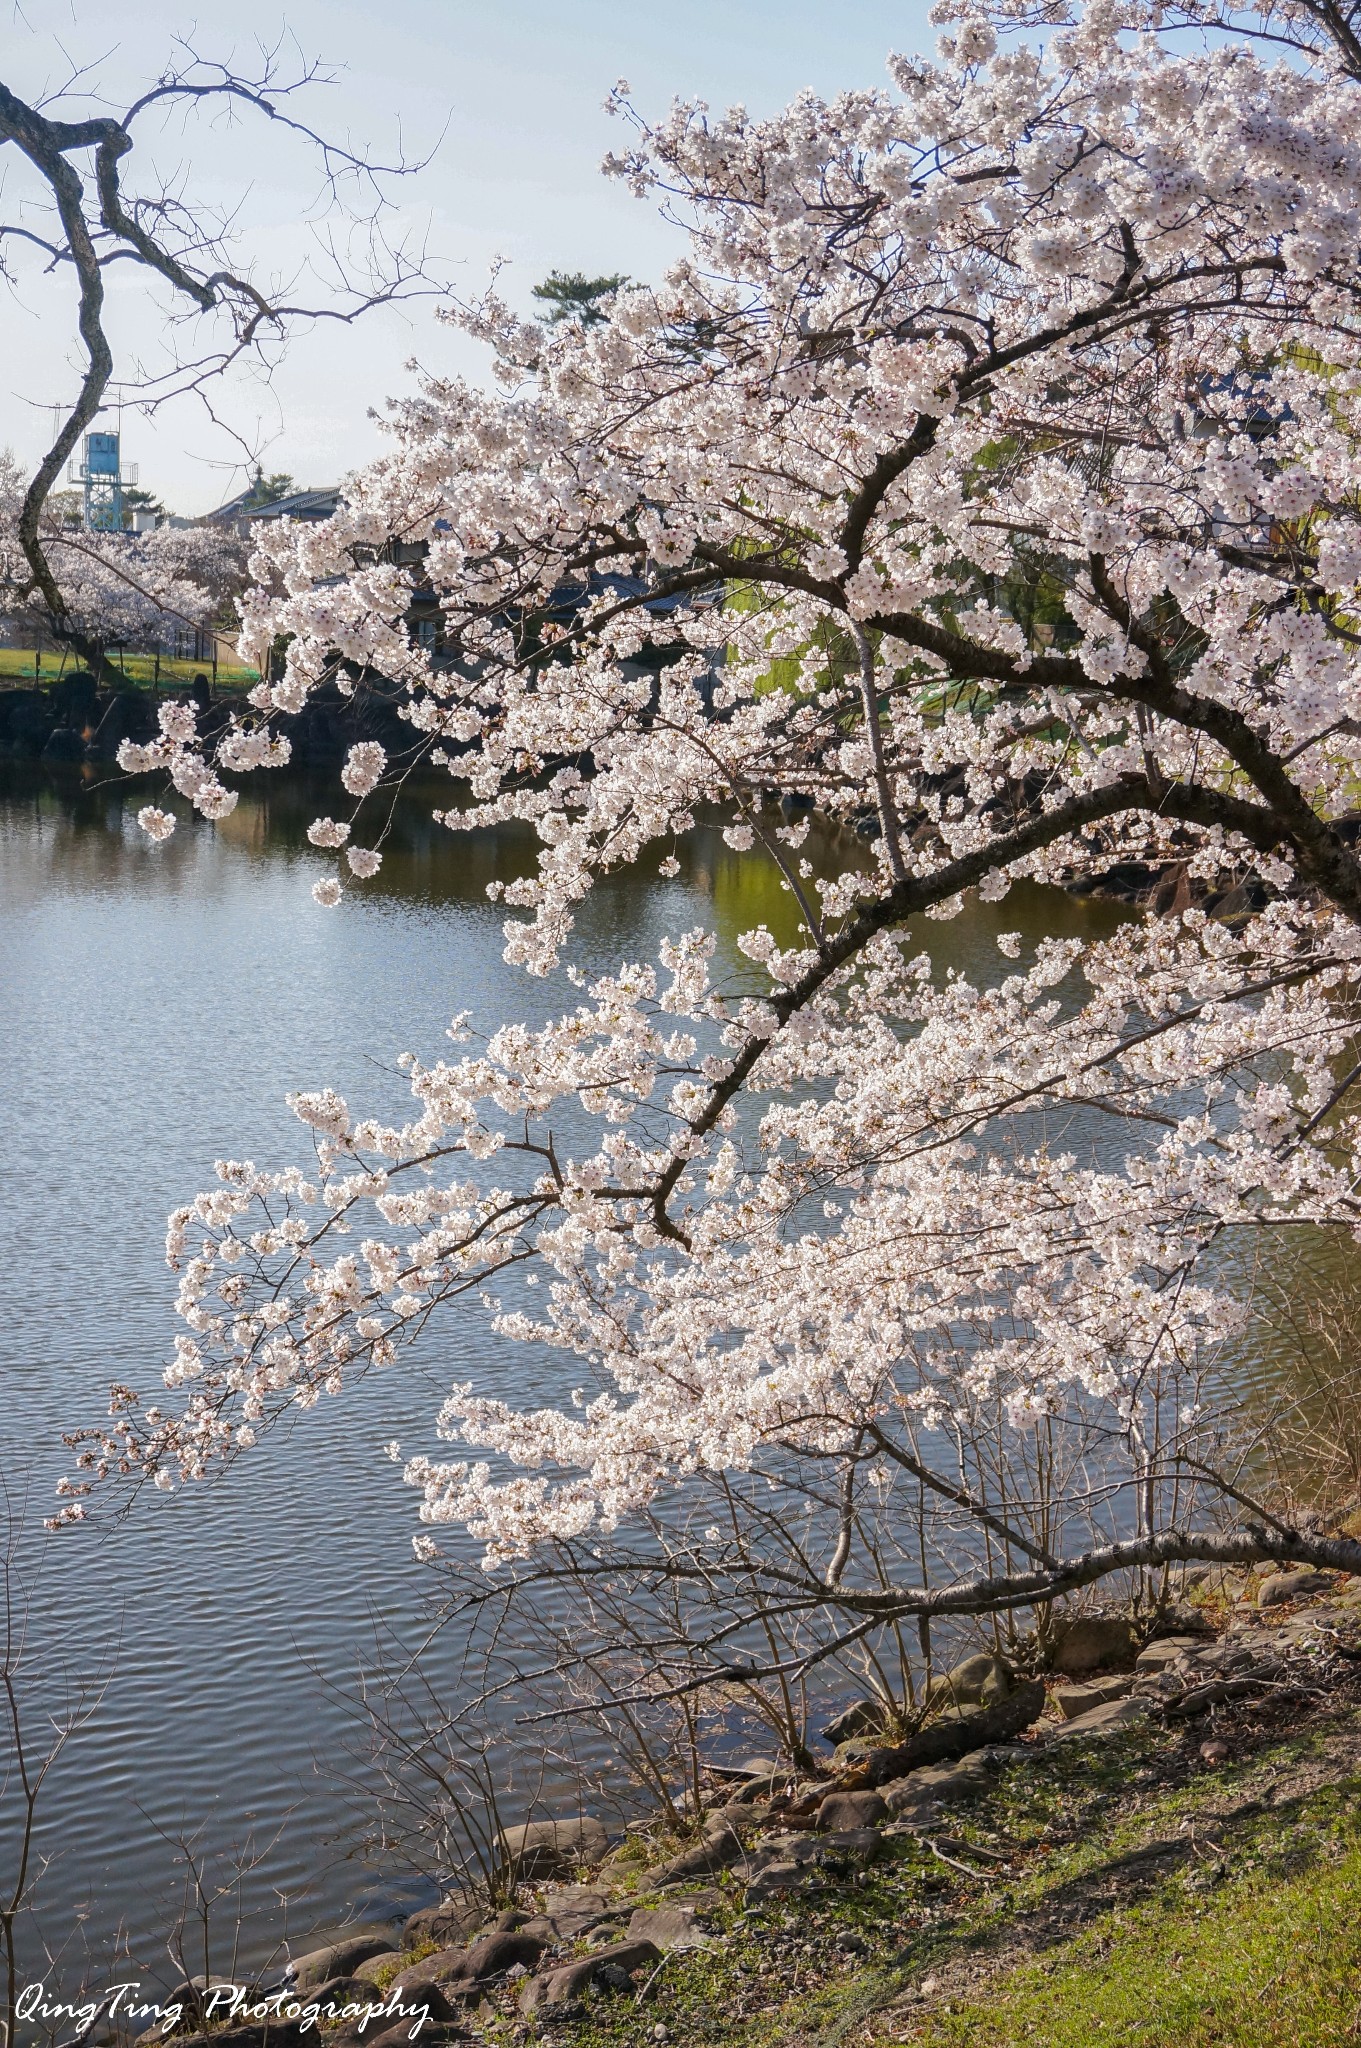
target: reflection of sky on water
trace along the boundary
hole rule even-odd
[[[27,1477],[38,1514],[68,1461],[59,1432],[101,1414],[110,1379],[150,1386],[174,1331],[161,1246],[166,1211],[209,1182],[215,1157],[302,1158],[303,1136],[282,1102],[287,1090],[330,1083],[373,1114],[400,1114],[407,1090],[390,1062],[403,1047],[436,1053],[449,1015],[465,1009],[484,1027],[513,1016],[537,1021],[575,1000],[562,982],[533,982],[500,961],[502,911],[487,901],[486,884],[524,870],[533,854],[522,831],[453,837],[413,804],[396,824],[378,882],[352,891],[339,914],[317,910],[308,886],[330,863],[305,844],[304,824],[335,796],[280,777],[214,831],[188,823],[162,848],[148,846],[116,784],[80,796],[33,771],[0,767],[0,1244],[0,1349],[5,1470]],[[409,1552],[416,1503],[380,1450],[387,1438],[433,1446],[432,1414],[450,1381],[470,1377],[528,1403],[562,1398],[579,1364],[493,1338],[470,1305],[428,1332],[399,1368],[322,1407],[221,1485],[145,1504],[124,1528],[47,1542],[35,1626],[97,1637],[121,1623],[122,1647],[103,1708],[52,1784],[45,1841],[61,1855],[46,1890],[58,1910],[92,1891],[88,1938],[97,1945],[124,1919],[144,1955],[162,1921],[171,1854],[152,1829],[202,1822],[207,1840],[271,1834],[291,1807],[298,1809],[251,1881],[259,1902],[316,1877],[317,1901],[301,1924],[340,1914],[362,1892],[363,1875],[321,1851],[343,1816],[312,1760],[334,1757],[344,1729],[307,1665],[343,1678],[363,1653],[372,1611],[399,1631],[416,1626],[426,1585]],[[793,906],[760,856],[735,856],[707,826],[681,846],[681,876],[607,879],[582,907],[573,956],[596,969],[655,954],[660,937],[702,923],[718,928],[724,972],[754,987],[735,935],[761,921],[792,942]],[[1008,970],[994,946],[999,931],[1095,933],[1116,921],[1111,908],[1023,888],[922,932],[935,960],[987,981]],[[1061,1141],[1087,1149],[1106,1137],[1078,1115]]]

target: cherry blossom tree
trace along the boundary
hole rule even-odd
[[[1361,1571],[1361,1546],[1258,1500],[1225,1361],[1247,1313],[1225,1252],[1273,1257],[1302,1227],[1349,1242],[1358,1232],[1358,1064],[1361,482],[1361,97],[1351,13],[1314,5],[1200,15],[1118,0],[1000,12],[946,0],[938,59],[893,58],[891,90],[802,97],[772,121],[681,104],[654,126],[614,95],[629,140],[607,169],[686,224],[689,245],[660,285],[621,287],[600,325],[525,323],[494,295],[450,316],[489,346],[496,389],[434,378],[390,412],[391,445],[327,525],[264,534],[242,642],[260,663],[283,635],[287,659],[214,753],[181,709],[127,765],[162,769],[205,810],[319,684],[378,674],[403,687],[413,760],[448,769],[450,831],[528,820],[541,846],[535,874],[505,887],[507,959],[576,989],[545,1029],[505,1022],[443,1057],[405,1056],[414,1107],[391,1127],[322,1087],[292,1100],[316,1147],[307,1170],[235,1161],[169,1224],[183,1325],[163,1407],[116,1388],[111,1421],[84,1435],[64,1517],[102,1480],[197,1478],[484,1294],[503,1332],[580,1362],[574,1403],[526,1412],[508,1386],[456,1385],[437,1422],[449,1454],[406,1456],[432,1553],[450,1524],[532,1578],[547,1545],[606,1560],[635,1528],[673,1532],[636,1561],[709,1590],[737,1557],[741,1582],[704,1669],[732,1670],[749,1602],[827,1623],[803,1664],[907,1619],[1027,1610],[1118,1573],[1193,1560],[1303,1560]],[[746,975],[719,975],[712,931],[677,931],[652,959],[588,978],[572,958],[574,911],[600,876],[629,865],[674,872],[676,843],[713,804],[744,858],[775,863],[802,926],[793,946],[760,926],[741,935]],[[1002,939],[996,974],[978,985],[933,967],[924,923],[1027,881],[1088,887],[1126,863],[1180,878],[1166,915],[1147,908],[1099,941]],[[313,893],[327,906],[379,867],[382,807],[410,765],[368,742],[350,752],[336,814],[311,827],[338,867]],[[767,1501],[756,1537],[673,1517],[673,1504],[715,1489]],[[419,585],[439,596],[443,649],[416,644],[405,620]],[[830,873],[808,857],[811,808],[839,850]]]
[[[214,527],[158,527],[143,534],[90,532],[46,516],[39,529],[46,556],[57,565],[64,612],[53,615],[45,593],[32,582],[19,528],[27,481],[10,450],[0,451],[0,613],[21,631],[63,641],[74,631],[80,644],[101,653],[109,647],[158,648],[180,627],[203,628],[229,611],[246,584],[247,545],[234,533]]]
[[[61,622],[55,622],[41,593],[34,590],[21,567],[0,586],[0,610],[22,633],[68,639],[67,626],[73,628],[86,648],[102,652],[111,647],[152,650],[165,647],[179,628],[204,629],[229,611],[233,590],[244,587],[245,548],[234,536],[212,533],[193,549],[181,545],[185,536],[170,529],[156,529],[146,534],[88,534],[71,528],[43,529],[45,549],[57,565],[65,610]],[[53,636],[54,623],[63,630]]]

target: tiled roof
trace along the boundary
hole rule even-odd
[[[277,518],[294,518],[308,520],[320,520],[330,517],[337,509],[340,497],[339,486],[333,486],[296,492],[277,500],[262,504],[254,501],[252,491],[244,492],[206,516],[204,523],[221,524]]]
[[[340,491],[338,486],[300,491],[267,504],[244,508],[242,515],[253,520],[281,518],[321,519],[328,518],[337,510],[340,500]]]

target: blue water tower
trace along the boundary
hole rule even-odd
[[[119,473],[119,436],[115,433],[99,433],[91,432],[86,438],[86,469],[91,477],[100,476],[118,477]]]
[[[137,483],[137,467],[122,465],[119,433],[114,432],[91,432],[86,436],[84,459],[78,466],[72,464],[69,481],[80,483],[83,490],[83,522],[85,530],[93,532],[121,531],[123,526],[124,489]]]

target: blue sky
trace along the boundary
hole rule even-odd
[[[429,168],[399,188],[403,212],[451,267],[461,290],[476,291],[496,257],[507,261],[502,288],[528,307],[530,287],[552,267],[656,275],[678,246],[677,233],[597,169],[622,132],[601,108],[608,88],[625,76],[642,111],[657,114],[678,94],[772,113],[803,87],[828,95],[848,85],[884,84],[887,52],[931,47],[925,0],[890,6],[879,0],[680,0],[678,5],[627,5],[618,0],[501,0],[498,6],[459,0],[304,0],[285,9],[266,0],[231,0],[198,17],[180,0],[135,0],[112,9],[82,0],[46,0],[41,10],[12,14],[2,76],[26,98],[61,85],[71,59],[88,65],[105,102],[121,107],[172,58],[176,36],[190,38],[201,55],[249,67],[257,38],[272,43],[285,33],[338,71],[338,83],[314,90],[297,110],[333,134],[417,155],[444,137]],[[326,483],[376,452],[380,437],[367,411],[410,386],[407,359],[478,375],[480,356],[420,307],[375,314],[351,330],[324,327],[298,340],[268,387],[247,379],[214,403],[275,468],[310,484]],[[267,269],[291,269],[307,242],[301,223],[315,184],[311,161],[263,122],[254,119],[229,132],[210,126],[147,138],[164,169],[185,172],[188,192],[240,210],[243,244]],[[70,284],[54,280],[1,300],[0,439],[30,461],[44,445],[50,405],[75,388]],[[238,451],[198,406],[182,403],[151,421],[124,417],[124,454],[175,510],[201,512],[231,493]],[[123,365],[157,350],[161,323],[130,266],[121,267],[110,293],[110,322]]]

